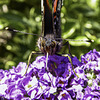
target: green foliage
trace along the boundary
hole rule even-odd
[[[4,28],[8,26],[9,27],[13,29],[16,29],[24,32],[36,34],[40,35],[41,33],[41,6],[41,1],[39,0],[29,0],[31,1],[25,0],[1,0],[0,3],[0,67],[5,69],[9,69],[10,67],[14,65],[15,66],[20,62],[27,62],[28,57],[31,51],[39,51],[36,45],[36,42],[38,38],[38,36],[30,35],[19,33],[11,32],[11,33],[5,30]],[[94,49],[100,50],[99,48],[100,44],[100,0],[64,0],[61,14],[62,20],[61,18],[62,25],[61,23],[62,31],[62,38],[64,39],[68,38],[69,39],[77,39],[75,40],[90,39],[96,41],[92,43],[88,43],[80,42],[70,41],[71,49],[71,53],[78,57],[81,57],[79,56],[86,53],[90,50],[96,48]]]

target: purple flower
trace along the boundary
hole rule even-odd
[[[81,59],[82,63],[86,63],[90,61],[96,61],[100,60],[100,52],[97,52],[95,48],[92,52],[92,50],[86,54],[81,57]]]
[[[72,61],[73,65],[77,67],[82,65],[82,63],[76,58],[78,57],[72,57]]]
[[[7,85],[8,84],[0,84],[0,96],[5,96],[6,95]]]
[[[16,99],[20,100],[24,95],[25,94],[26,94],[25,90],[20,88],[16,88],[16,86],[14,87],[9,89],[9,91],[5,92],[8,94],[4,96],[6,97],[5,98],[9,99],[13,99],[18,100]]]
[[[84,94],[83,100],[100,100],[95,98],[93,98],[95,97],[91,94],[86,94],[85,96]]]
[[[68,79],[60,77],[58,77],[56,81],[56,85],[57,87],[61,87],[66,88],[66,87],[68,84]]]
[[[58,100],[73,100],[70,95],[67,91],[68,90],[63,90],[63,92],[62,90],[58,96]]]
[[[26,70],[27,66],[27,64],[22,62],[21,62],[17,65],[16,69],[14,66],[12,70],[11,68],[9,71],[10,72],[13,74],[15,74],[23,76]]]
[[[0,79],[1,81],[3,77],[4,79],[4,71],[2,70],[0,70]]]
[[[98,100],[100,99],[100,89],[99,91],[93,90],[92,91],[91,87],[87,86],[88,87],[84,89],[84,93],[83,100],[88,100],[86,99],[93,100],[91,99]]]
[[[27,73],[25,75],[25,72],[27,68],[27,64],[25,63],[20,62],[17,67],[11,67],[13,68],[8,70],[10,71],[4,70],[0,70],[0,99],[4,99],[23,100],[36,100],[34,99],[43,100],[49,100],[47,99],[54,100],[90,100],[94,99],[95,100],[99,100],[100,98],[100,53],[98,52],[94,49],[92,52],[92,50],[88,53],[82,56],[81,59],[81,63],[77,58],[77,57],[64,56],[52,55],[54,56],[49,56],[48,60],[47,71],[46,68],[46,58],[45,56],[41,56],[37,57],[35,61],[31,64],[29,65]]]

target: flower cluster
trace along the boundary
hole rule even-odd
[[[100,53],[95,50],[91,51],[81,57],[81,62],[76,58],[78,57],[71,57],[67,55],[65,56],[59,56],[57,55],[49,56],[47,69],[46,66],[46,58],[45,56],[41,56],[37,57],[35,61],[31,64],[30,65],[26,74],[25,73],[25,72],[27,68],[27,64],[25,63],[20,62],[17,67],[14,67],[8,71],[6,70],[0,70],[0,100],[2,99],[5,100],[5,99],[10,100],[99,100],[100,98]]]

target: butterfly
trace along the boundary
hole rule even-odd
[[[47,0],[41,0],[41,7],[42,23],[42,29],[41,34],[37,42],[37,44],[41,52],[44,53],[45,57],[46,55],[46,69],[47,67],[48,61],[48,57],[49,55],[53,55],[57,53],[61,49],[63,44],[62,45],[63,40],[62,42],[63,39],[61,37],[61,18],[60,13],[61,15],[61,9],[63,4],[63,0],[52,0],[52,9],[50,9],[49,1]],[[28,67],[29,66],[32,54],[34,54],[34,52],[32,52],[29,57],[28,62]],[[26,72],[25,73],[27,72],[28,68],[27,66]],[[15,31],[17,32],[16,29]],[[65,40],[67,40],[66,38]]]
[[[41,6],[42,12],[41,10],[42,14],[42,29],[41,36],[38,40],[38,46],[41,52],[45,54],[45,55],[50,54],[48,55],[52,55],[59,51],[61,47],[62,43],[61,34],[61,29],[60,25],[61,25],[60,19],[60,15],[62,4],[62,0],[53,0],[52,5],[53,10],[52,8],[52,10],[50,9],[48,0],[41,0]]]
[[[48,60],[48,55],[52,55],[59,51],[61,48],[62,44],[61,33],[61,29],[60,24],[61,26],[60,17],[61,10],[62,4],[62,0],[53,0],[52,3],[52,8],[53,8],[51,11],[48,0],[41,0],[41,5],[42,21],[42,30],[41,34],[42,34],[40,38],[38,40],[38,46],[41,52],[45,54],[46,56],[47,54],[47,58]]]

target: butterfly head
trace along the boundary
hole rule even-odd
[[[41,50],[43,54],[44,52],[45,56],[48,52],[49,55],[53,55],[54,54],[58,51],[59,51],[59,50],[61,47],[61,42],[55,40],[54,35],[52,34],[48,34],[44,37],[40,37],[38,40],[38,46],[40,50],[40,52]]]

